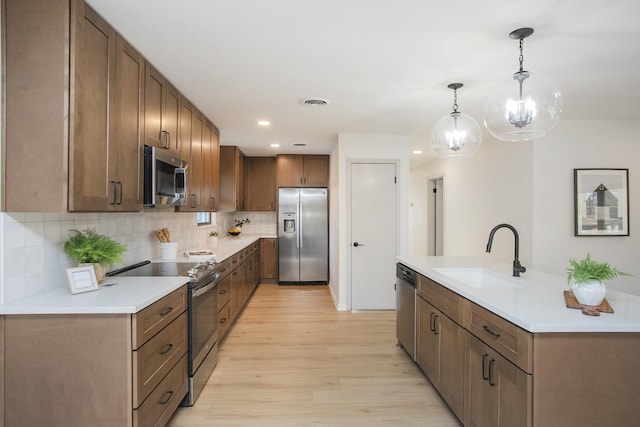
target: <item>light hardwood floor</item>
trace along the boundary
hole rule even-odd
[[[418,368],[403,350],[395,347],[395,311],[336,312],[327,286],[282,286],[261,283],[223,345],[217,366],[195,405],[190,408],[180,408],[170,423],[170,427],[227,426],[403,426],[458,427],[457,421]]]

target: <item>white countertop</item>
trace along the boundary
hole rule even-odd
[[[221,262],[246,247],[262,238],[273,238],[277,239],[277,235],[252,234],[246,233],[242,233],[238,236],[230,236],[218,237],[217,248],[192,248],[192,250],[203,250],[210,249],[215,253],[209,258],[215,258],[216,262]],[[185,255],[185,251],[179,251],[177,255],[176,261],[204,261],[209,257],[205,256],[199,256],[191,259]],[[157,258],[150,261],[155,262],[170,261],[172,260],[161,259]]]
[[[0,304],[0,314],[10,315],[29,314],[77,314],[136,313],[187,283],[188,279],[184,277],[134,277],[114,276],[106,278],[105,283],[96,291],[72,295],[66,287],[56,289],[52,291],[6,304]],[[277,236],[244,233],[238,236],[226,236],[218,239],[218,247],[213,250],[215,259],[220,262],[251,244],[262,238],[277,238]],[[177,261],[187,261],[188,257],[179,252]],[[166,261],[154,258],[153,262]]]
[[[88,292],[72,295],[67,288],[59,288],[52,291],[6,304],[0,306],[0,314],[10,315],[41,314],[119,314],[136,313],[187,283],[187,277],[107,277],[104,284],[96,291]]]
[[[518,278],[511,277],[512,271],[511,263],[496,262],[484,257],[431,257],[397,256],[398,261],[414,270],[530,332],[640,332],[640,297],[607,289],[606,298],[615,313],[602,313],[597,317],[583,315],[581,310],[566,308],[562,291],[568,290],[566,277],[549,274],[529,269]],[[476,288],[468,286],[437,271],[433,268],[482,268],[497,273],[507,279],[518,280],[523,286],[503,288]]]

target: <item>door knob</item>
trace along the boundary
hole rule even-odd
[[[364,244],[356,242],[354,242],[353,245],[354,247],[363,246],[364,246]]]

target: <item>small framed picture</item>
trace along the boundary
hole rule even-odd
[[[628,169],[574,169],[575,236],[629,236],[629,206]]]
[[[98,290],[99,289],[93,265],[84,266],[66,269],[69,289],[71,294],[75,294],[80,293]]]

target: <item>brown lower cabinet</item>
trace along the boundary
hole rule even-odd
[[[10,315],[5,317],[5,387],[12,392],[5,396],[5,421],[7,426],[26,426],[47,425],[83,427],[93,425],[126,426],[161,426],[167,423],[187,392],[187,327],[186,314],[187,302],[186,285],[135,314]]]
[[[220,344],[248,301],[260,281],[261,261],[261,250],[262,242],[258,240],[222,261],[220,266],[221,276],[218,286],[218,311],[217,315],[219,344]]]
[[[575,427],[612,425],[621,426],[634,425],[640,417],[640,406],[636,403],[638,385],[640,381],[640,333],[531,333],[419,274],[417,288],[416,335],[417,363],[464,426],[480,427],[543,427],[552,426]]]
[[[262,271],[262,279],[266,281],[277,281],[278,277],[278,240],[275,238],[263,238],[261,243]]]

